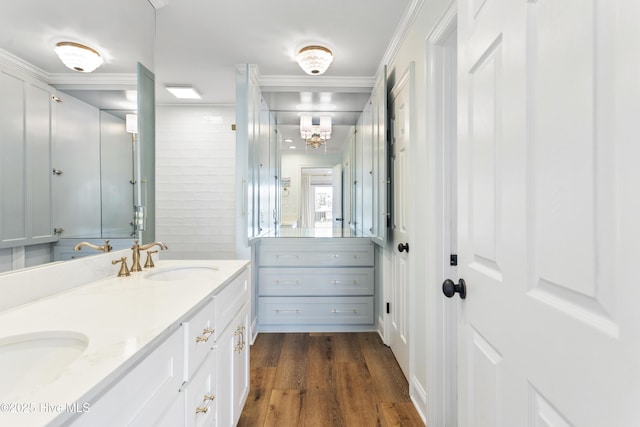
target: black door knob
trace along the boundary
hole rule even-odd
[[[408,254],[409,250],[409,244],[407,243],[403,244],[402,243],[398,244],[398,250],[401,252],[406,251]]]
[[[459,279],[458,284],[455,284],[451,279],[446,279],[443,283],[442,288],[444,295],[449,298],[454,297],[455,293],[459,293],[461,299],[466,299],[466,284],[463,279]]]

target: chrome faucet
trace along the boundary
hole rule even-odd
[[[88,242],[81,242],[74,246],[73,250],[76,251],[82,250],[80,249],[85,246],[105,253],[112,251],[112,246],[109,245],[109,240],[105,240],[105,244],[101,246],[95,245]]]
[[[161,249],[164,250],[168,249],[166,245],[160,241],[147,244],[142,246],[138,244],[138,240],[134,240],[134,244],[131,248],[132,250],[132,266],[130,270],[132,272],[142,271],[142,268],[140,264],[140,250],[146,250],[152,248],[153,246],[157,246]]]

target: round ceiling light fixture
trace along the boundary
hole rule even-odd
[[[58,56],[65,66],[75,71],[88,73],[93,71],[103,64],[104,61],[99,52],[94,49],[79,43],[64,41],[56,44],[55,51]]]
[[[309,45],[300,49],[297,54],[296,59],[301,68],[309,75],[321,75],[326,71],[333,60],[333,55],[330,49],[323,46],[315,45]]]

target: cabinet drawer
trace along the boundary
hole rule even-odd
[[[338,267],[343,266],[347,267],[369,266],[373,266],[373,247],[371,244],[349,245],[342,244],[310,245],[306,244],[284,246],[282,245],[261,245],[258,250],[258,261],[260,266],[331,267]]]
[[[249,269],[246,269],[223,289],[219,293],[214,296],[216,307],[216,323],[217,329],[215,333],[215,340],[221,334],[245,302],[250,299],[250,274]]]
[[[347,295],[374,295],[374,281],[373,268],[369,267],[355,268],[271,268],[265,267],[259,269],[259,295],[264,296],[314,296]]]
[[[205,306],[188,320],[182,323],[185,330],[186,343],[185,374],[184,380],[188,381],[211,350],[215,339],[216,328],[215,319],[215,302],[212,298]]]
[[[367,297],[316,297],[312,298],[300,297],[259,297],[259,322],[264,324],[373,324],[373,296]]]
[[[217,380],[216,375],[216,354],[215,350],[209,353],[202,365],[182,390],[184,393],[186,412],[186,427],[190,427],[210,425],[215,425],[214,420],[216,416],[217,408],[216,390],[215,385]]]

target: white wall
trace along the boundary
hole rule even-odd
[[[299,226],[300,212],[300,167],[314,167],[323,166],[330,167],[342,163],[342,154],[323,153],[323,151],[309,151],[307,152],[284,149],[281,154],[281,162],[282,178],[290,178],[291,185],[287,192],[282,193],[282,213],[281,217],[284,224],[297,219]]]
[[[170,248],[162,254],[164,259],[233,259],[236,254],[236,223],[235,144],[235,132],[230,129],[235,120],[235,108],[231,106],[169,106],[159,105],[156,111],[156,239],[164,242]]]

